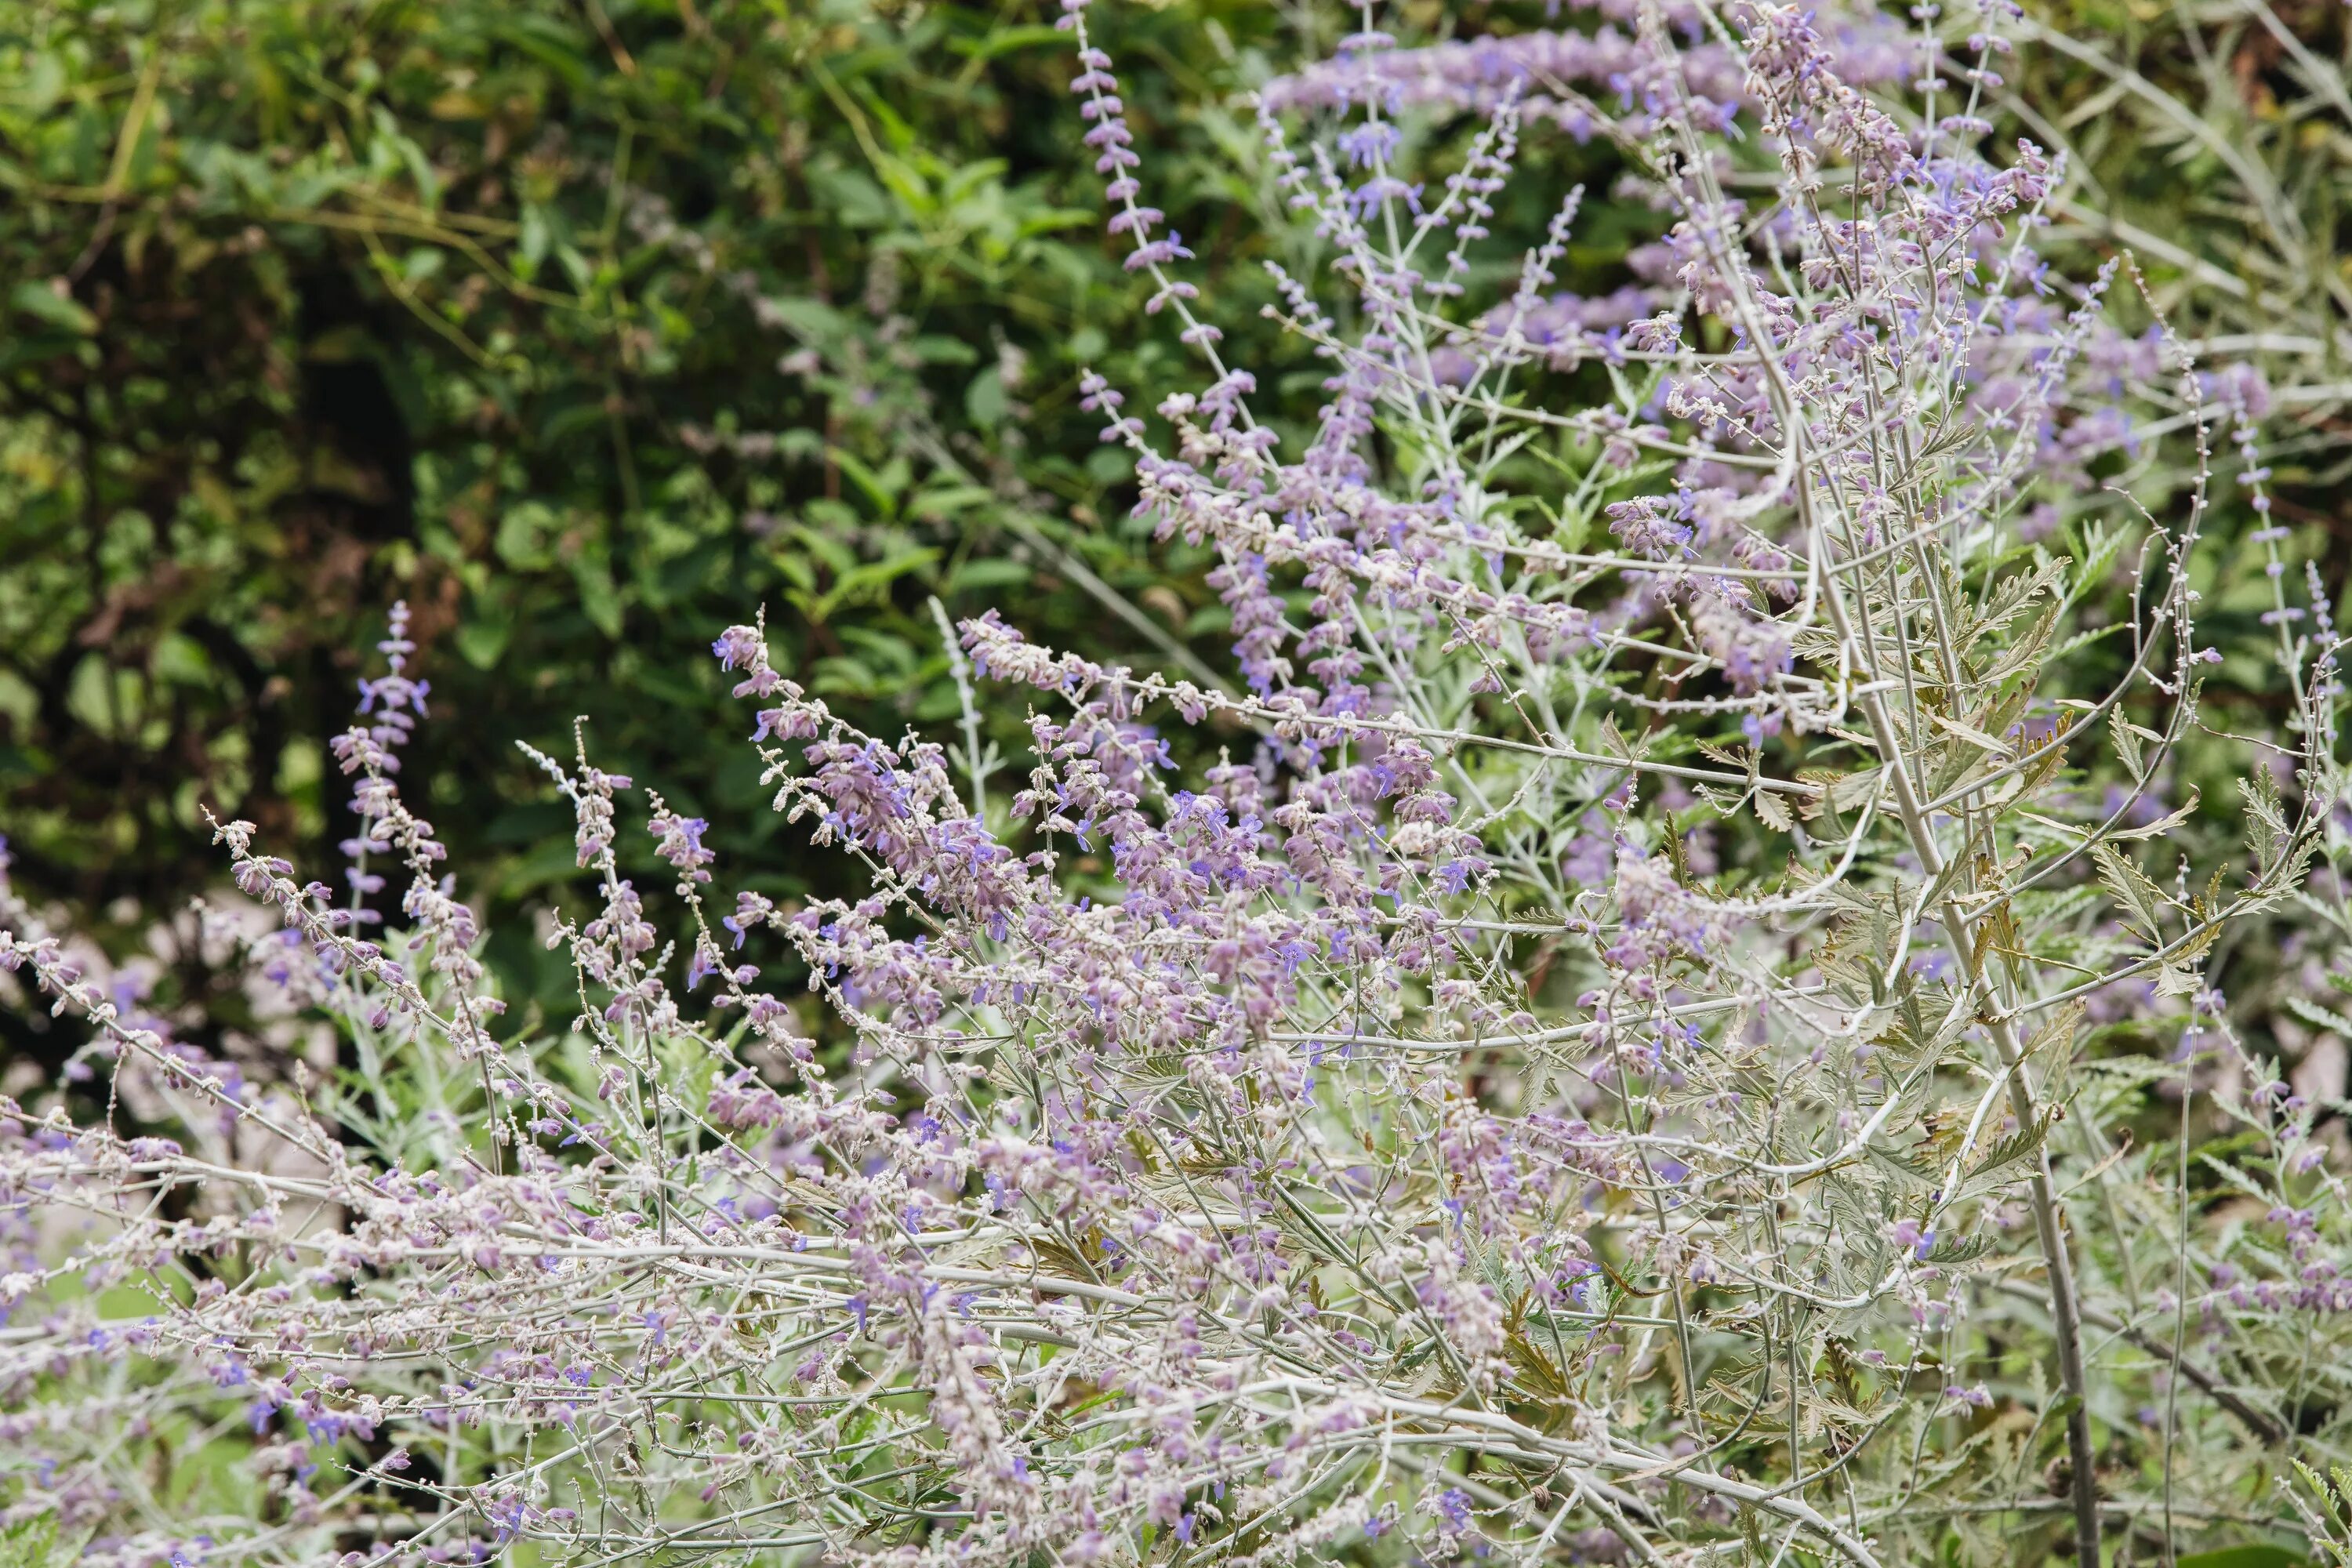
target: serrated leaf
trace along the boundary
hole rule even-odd
[[[2201,797],[2192,785],[2188,803],[2157,820],[2133,828],[2111,830],[2108,836],[2111,841],[2141,841],[2164,836],[2188,819],[2198,808]]]
[[[1981,1173],[2004,1165],[2016,1163],[2033,1154],[2045,1140],[2054,1118],[2044,1115],[2030,1129],[2022,1129],[1985,1147],[1975,1168]]]
[[[1994,1240],[1990,1236],[1979,1234],[1962,1236],[1947,1233],[1937,1237],[1923,1261],[1930,1264],[1951,1265],[1967,1263],[1984,1254],[1991,1248]]]
[[[1572,1398],[1574,1390],[1559,1369],[1545,1352],[1522,1331],[1515,1329],[1508,1335],[1505,1351],[1520,1384],[1538,1398],[1549,1405],[1565,1405]]]
[[[1692,885],[1693,879],[1683,830],[1671,812],[1665,817],[1663,842],[1676,885],[1686,888]]]
[[[2019,776],[2015,798],[2025,799],[2038,793],[2063,765],[2067,757],[2067,749],[2049,738],[2029,742],[2024,753],[2025,764]]]
[[[1971,644],[2004,626],[2040,592],[2056,587],[2070,563],[2063,555],[2048,558],[2032,573],[2010,576],[1991,595],[1970,630]]]
[[[2051,1059],[2051,1072],[2062,1070],[2071,1061],[2076,1030],[2087,1012],[2087,1004],[2078,999],[2062,1006],[2028,1037],[2022,1048],[2024,1056],[2032,1058],[2047,1055]]]
[[[2269,867],[2277,858],[2281,844],[2289,833],[2281,809],[2276,785],[2266,766],[2258,765],[2238,782],[2247,812],[2246,830],[2247,841],[2259,865]]]
[[[2195,972],[2183,964],[2167,963],[2159,967],[2154,984],[2158,995],[2176,997],[2194,995],[2201,984]]]
[[[57,1541],[57,1515],[49,1513],[21,1520],[0,1529],[0,1568],[61,1568],[71,1554],[58,1551]]]
[[[2284,1005],[2289,1011],[2318,1027],[2336,1033],[2348,1042],[2352,1042],[2352,1019],[2333,1009],[2297,996],[2286,998]]]
[[[2004,742],[1987,732],[1958,720],[1929,710],[1928,717],[1935,725],[1981,749],[2004,757],[2009,756],[2011,748]]]
[[[1932,1166],[1924,1169],[1874,1143],[1865,1149],[1865,1154],[1874,1167],[1896,1178],[1899,1184],[1916,1193],[1923,1194],[1933,1191],[1940,1178],[1941,1171]]]
[[[2129,726],[2118,722],[2110,725],[2111,739],[2116,754],[2128,777],[2136,786],[2145,779],[2147,772],[2140,742]]]
[[[1840,811],[1858,807],[1875,795],[1882,781],[1883,769],[1874,767],[1864,771],[1846,775],[1830,784],[1830,799]]]
[[[2094,847],[2093,856],[2102,874],[2102,881],[2139,923],[2143,933],[2152,942],[2159,939],[2161,928],[2158,913],[2162,900],[2159,889],[2126,858],[2105,844]]]
[[[2001,687],[2021,673],[2035,670],[2045,662],[2047,647],[2059,623],[2063,606],[2053,602],[2037,617],[2025,635],[2010,647],[1986,673],[1983,679],[1986,684]]]
[[[2103,527],[2094,527],[2086,536],[2087,548],[2080,570],[2074,574],[2067,591],[2067,603],[2074,603],[2097,591],[2104,585],[2126,542],[2126,532],[2120,529],[2110,531]]]

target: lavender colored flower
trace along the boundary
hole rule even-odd
[[[79,1031],[57,1108],[0,1099],[0,1365],[26,1405],[0,1415],[26,1502],[88,1523],[110,1564],[162,1556],[144,1463],[187,1429],[228,1434],[273,1502],[233,1543],[239,1557],[312,1561],[401,1521],[386,1558],[801,1552],[880,1568],[1135,1563],[1167,1552],[1257,1568],[1361,1553],[1615,1561],[1771,1549],[1857,1564],[1937,1558],[1956,1520],[2013,1508],[2020,1466],[2067,1458],[2074,1551],[2095,1562],[2107,1516],[2094,1484],[2237,1440],[2172,1408],[2185,1387],[2265,1442],[2276,1417],[2204,1366],[2321,1365],[2352,1300],[2351,1229],[2309,1077],[2249,1047],[2217,983],[2223,929],[2287,904],[2316,854],[2342,854],[2336,632],[2324,593],[2291,604],[2267,530],[2291,773],[2248,769],[2238,873],[2199,890],[2147,847],[2189,818],[2158,799],[2195,715],[2211,432],[2227,428],[2248,503],[2265,496],[2263,380],[2105,316],[2118,269],[2077,276],[2034,248],[2061,172],[2030,142],[1989,151],[1994,33],[1967,45],[1971,99],[1941,97],[1949,30],[1780,6],[1604,4],[1592,28],[1400,47],[1367,8],[1334,59],[1270,82],[1258,105],[1271,176],[1315,270],[1275,274],[1277,311],[1324,367],[1313,421],[1266,417],[1257,368],[1231,363],[1146,168],[1097,18],[1065,0],[1083,154],[1104,181],[1108,237],[1198,362],[1187,385],[1122,389],[1087,370],[1077,394],[1135,464],[1138,519],[1202,551],[1231,625],[1230,686],[1041,646],[996,611],[954,628],[980,691],[1029,715],[1019,788],[984,795],[979,747],[867,733],[774,666],[761,620],[716,637],[782,834],[853,874],[798,900],[712,848],[709,824],[598,765],[591,734],[534,762],[571,810],[575,869],[542,920],[580,998],[572,1017],[504,1018],[474,908],[397,776],[427,695],[400,608],[336,755],[361,823],[343,903],[240,821],[215,825],[235,889],[282,932],[261,950],[337,1069],[272,1077],[37,922],[0,880],[0,967]],[[1621,288],[1562,289],[1582,193],[1513,205],[1530,136],[1549,122],[1623,147],[1665,230]],[[2107,584],[2053,552],[2092,473],[2126,458],[2150,498],[2113,661],[2064,658],[2066,627]],[[2240,1129],[2221,1218],[2108,1123],[2126,1077]],[[2171,1021],[2184,1049],[2077,1075],[2078,1033]],[[2165,1412],[2154,1434],[2091,1433],[2092,1397]],[[1518,210],[1552,215],[1524,255],[1494,254]],[[404,870],[407,888],[373,938],[358,911]],[[152,1132],[83,1108],[101,1078]]]

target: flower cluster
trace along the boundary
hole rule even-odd
[[[1326,1561],[1928,1561],[1965,1519],[2010,1511],[2096,1562],[2123,1470],[2216,1498],[2293,1431],[2285,1384],[2242,1394],[2234,1376],[2343,1312],[2352,1218],[2308,1103],[2231,1027],[2210,972],[2226,932],[2294,892],[2338,824],[2334,623],[2274,619],[2297,773],[2250,773],[2245,836],[2204,886],[2139,858],[2191,814],[2155,799],[2199,705],[2198,603],[2212,432],[2226,422],[2259,499],[2261,380],[2106,319],[2116,269],[2070,281],[2029,243],[2058,172],[2030,142],[1984,155],[1999,37],[1905,36],[1780,5],[1623,6],[1595,30],[1398,49],[1366,19],[1336,60],[1271,85],[1261,104],[1269,174],[1325,258],[1276,307],[1327,367],[1318,417],[1288,429],[1202,317],[1084,0],[1064,0],[1085,137],[1123,255],[1202,366],[1148,409],[1092,374],[1079,391],[1136,466],[1138,515],[1214,557],[1234,686],[1042,647],[994,612],[954,629],[980,689],[1026,710],[1026,776],[992,801],[968,748],[864,733],[772,665],[763,622],[714,641],[782,822],[844,867],[848,894],[779,904],[705,847],[706,824],[591,761],[533,755],[570,808],[588,911],[547,921],[579,978],[576,1018],[504,1020],[477,920],[399,785],[400,747],[425,707],[400,610],[336,759],[356,793],[347,899],[221,824],[236,885],[284,925],[268,964],[341,1042],[335,1082],[253,1092],[91,979],[10,904],[0,963],[77,1017],[144,1120],[215,1134],[185,1142],[0,1100],[1,1355],[13,1508],[63,1516],[103,1562],[481,1560],[519,1542],[583,1563],[681,1552],[903,1567]],[[1525,139],[1552,121],[1618,141],[1669,221],[1632,279],[1591,300],[1558,290],[1578,196],[1517,257],[1494,254]],[[2236,1123],[2254,1216],[2193,1238],[2113,1108],[2149,1084]],[[201,1422],[250,1431],[255,1517],[184,1525],[151,1456]],[[1412,180],[1398,117],[1479,116],[1443,180]],[[2100,1025],[2182,1037],[2173,1060],[2090,1061],[2079,1037]],[[2058,1477],[2063,1516],[2016,1497],[2027,1464]],[[397,921],[369,920],[391,863],[409,875]],[[2130,1415],[2153,1382],[2169,1399],[2154,1437]],[[624,875],[638,829],[667,888]],[[1937,100],[1948,46],[1969,94]],[[2116,593],[2125,528],[2144,541]]]

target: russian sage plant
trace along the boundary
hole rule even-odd
[[[1213,551],[1235,679],[1110,666],[1024,639],[1016,608],[954,629],[966,721],[952,744],[860,733],[770,665],[762,625],[717,637],[779,811],[856,893],[792,909],[730,887],[696,820],[576,749],[538,761],[575,815],[580,893],[548,925],[578,972],[578,1017],[525,1027],[503,1017],[463,881],[398,785],[401,751],[427,706],[400,612],[337,756],[363,824],[341,889],[305,878],[240,821],[218,825],[237,888],[282,928],[251,942],[256,972],[334,1059],[261,1083],[8,901],[0,961],[89,1030],[70,1091],[0,1103],[9,1511],[58,1515],[93,1562],[701,1560],[886,1564],[1535,1562],[2158,1561],[2199,1540],[2335,1539],[2345,1205],[2315,1114],[2233,1019],[2208,969],[2240,921],[2289,905],[2352,933],[2331,861],[2342,853],[2334,624],[2271,552],[2276,732],[2223,735],[2200,716],[2200,532],[2217,506],[2262,509],[2262,379],[2114,317],[2142,298],[2126,265],[2067,280],[2031,243],[2057,171],[1981,114],[2007,18],[1822,16],[1763,0],[1617,6],[1591,31],[1402,50],[1365,18],[1337,56],[1261,95],[1266,159],[1319,264],[1280,280],[1281,315],[1327,367],[1319,417],[1290,437],[1262,418],[1159,211],[1085,0],[1064,0],[1084,131],[1124,254],[1199,357],[1189,390],[1084,384],[1160,533]],[[1622,289],[1585,299],[1559,287],[1579,193],[1527,254],[1502,258],[1489,230],[1536,132],[1611,137],[1668,224]],[[2191,742],[2242,753],[2242,847],[2192,835],[2211,808],[2162,795]],[[1028,756],[993,754],[982,714],[1026,703]],[[675,875],[640,890],[615,849],[640,829]]]

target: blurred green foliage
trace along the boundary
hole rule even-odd
[[[1054,6],[727,0],[215,0],[104,5],[71,0],[0,11],[0,789],[18,884],[121,937],[218,877],[202,809],[252,818],[310,872],[326,874],[350,820],[322,742],[343,727],[390,601],[412,602],[436,704],[407,778],[505,940],[493,958],[519,984],[561,993],[518,910],[572,870],[563,813],[512,748],[517,737],[568,751],[570,718],[583,714],[596,757],[712,819],[733,875],[783,896],[801,890],[761,801],[755,759],[705,645],[764,605],[793,673],[868,725],[936,724],[957,712],[929,596],[959,616],[1002,605],[1029,633],[1101,654],[1218,661],[1223,610],[1183,551],[1156,550],[1127,516],[1129,463],[1076,404],[1082,365],[1135,390],[1192,384],[1192,360],[1107,239]],[[1121,11],[1113,29],[1157,204],[1201,254],[1199,278],[1271,406],[1311,413],[1324,371],[1257,311],[1273,294],[1258,263],[1276,220],[1243,99],[1246,87],[1326,44],[1341,19],[1223,0]],[[1574,265],[1598,280],[1655,219],[1636,207],[1588,214]],[[1606,183],[1613,154],[1560,140],[1567,175]],[[1497,225],[1534,236],[1549,214],[1532,207]],[[1017,741],[1022,712],[999,703],[990,721]],[[1421,5],[1425,28],[1482,20]]]
[[[2106,252],[2127,247],[2144,268],[2174,329],[2207,346],[2207,363],[2224,356],[2256,359],[2281,388],[2293,385],[2266,450],[2294,466],[2283,475],[2288,520],[2326,528],[2326,579],[2341,583],[2352,563],[2352,512],[2339,498],[2352,469],[2352,13],[2336,0],[2048,0],[2032,8],[2007,85],[1994,94],[1999,110],[2045,145],[2064,152],[2075,178],[2053,212],[2057,233]]]
[[[203,810],[251,818],[309,874],[330,875],[350,818],[323,742],[345,724],[391,601],[412,603],[435,701],[405,779],[485,910],[509,984],[560,1005],[569,973],[549,969],[527,915],[572,873],[564,815],[512,742],[567,750],[579,714],[596,758],[710,819],[730,882],[788,898],[807,889],[707,643],[764,605],[791,671],[869,727],[953,732],[957,700],[929,599],[960,616],[998,605],[1030,634],[1094,653],[1223,668],[1221,607],[1186,552],[1153,546],[1128,516],[1129,464],[1077,405],[1076,373],[1090,364],[1144,402],[1199,377],[1108,238],[1050,0],[936,5],[909,0],[30,0],[0,9],[0,810],[18,885],[117,947],[219,878]],[[2065,0],[2027,27],[2086,41],[2022,48],[2000,107],[2085,174],[2057,216],[2094,253],[2133,245],[2177,327],[2325,388],[2346,356],[2348,285],[2335,204],[2352,142],[2341,6],[2246,0]],[[1279,420],[1310,415],[1325,369],[1260,315],[1268,249],[1307,244],[1270,205],[1244,95],[1349,26],[1339,7],[1179,0],[1105,13],[1151,191],[1194,249],[1211,311]],[[1495,226],[1497,256],[1540,231],[1551,193],[1588,184],[1568,281],[1607,289],[1657,216],[1612,196],[1612,153],[1534,137]],[[2352,566],[2352,510],[2338,498],[2343,397],[2301,396],[2273,448],[2281,515],[2305,525],[2332,582]],[[2262,686],[2259,568],[2227,552],[2209,625]],[[1415,38],[1544,26],[1543,7],[1412,3],[1399,29]],[[985,721],[1008,748],[1022,735],[1020,700],[992,700]],[[2230,753],[2183,761],[2227,798]],[[188,942],[169,941],[193,988],[207,983]]]
[[[1037,6],[318,0],[152,4],[25,4],[0,11],[0,790],[18,884],[121,927],[172,907],[218,874],[201,808],[244,816],[323,873],[349,821],[321,742],[344,725],[390,601],[414,605],[436,705],[408,779],[497,915],[571,868],[564,832],[511,742],[555,742],[577,712],[599,756],[721,824],[719,844],[742,852],[775,831],[707,642],[764,604],[799,676],[872,724],[941,720],[956,704],[928,596],[961,615],[1017,602],[1024,625],[1108,651],[1212,633],[1215,601],[1150,569],[1112,492],[1129,468],[1074,404],[1081,361],[1149,385],[1181,353],[1104,240],[1066,94],[1067,45]],[[1156,62],[1129,96],[1159,142],[1159,200],[1187,231],[1223,230],[1213,268],[1261,288],[1237,236],[1259,192],[1225,98],[1282,43],[1277,15],[1239,3],[1135,17],[1127,47]],[[528,928],[502,962],[526,963]]]

